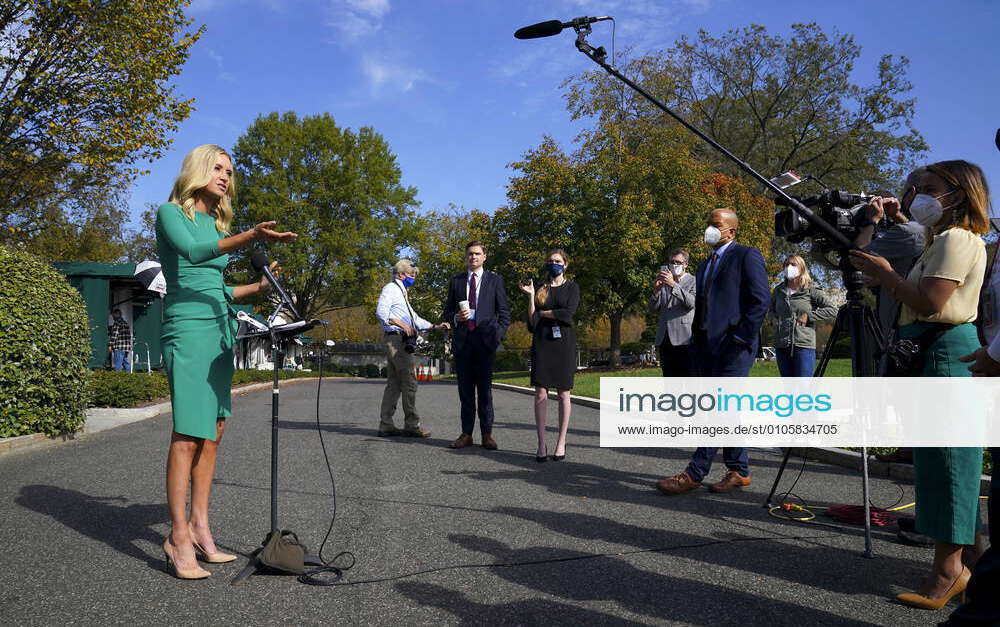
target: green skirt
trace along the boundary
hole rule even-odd
[[[234,339],[230,318],[226,316],[212,319],[188,319],[169,321],[164,325],[161,339],[164,362],[170,388],[173,419],[173,429],[176,433],[215,441],[217,433],[216,420],[231,416],[231,389],[234,366],[232,346]]]
[[[975,544],[975,535],[979,522],[979,498],[983,456],[981,447],[914,447],[915,490],[917,506],[916,515],[916,530],[941,542],[963,545]],[[921,377],[969,377],[968,364],[957,361],[959,357],[972,353],[980,347],[975,327],[969,322],[949,330],[927,349],[925,365]],[[927,328],[928,324],[919,322],[899,327],[900,338],[913,338]]]

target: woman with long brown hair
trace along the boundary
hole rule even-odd
[[[557,390],[559,411],[559,432],[552,460],[561,462],[566,456],[566,440],[571,410],[570,396],[577,364],[576,341],[573,318],[579,303],[580,293],[578,285],[566,278],[565,272],[569,265],[569,258],[564,250],[555,247],[546,254],[545,281],[536,291],[531,280],[523,282],[519,288],[528,296],[528,325],[533,334],[531,350],[531,382],[535,389],[534,410],[538,440],[536,461],[545,462],[548,456],[545,437],[549,388]]]

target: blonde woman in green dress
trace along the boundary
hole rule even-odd
[[[228,235],[233,217],[232,200],[235,194],[231,158],[221,147],[203,144],[186,155],[168,202],[159,207],[156,220],[157,248],[167,286],[161,342],[171,396],[173,427],[167,461],[166,488],[172,528],[162,547],[168,562],[178,579],[200,579],[211,574],[198,566],[197,556],[209,563],[233,562],[236,556],[218,552],[209,526],[208,505],[218,449],[224,430],[225,418],[231,415],[230,391],[234,366],[232,348],[235,334],[227,303],[270,289],[265,278],[258,283],[233,287],[224,284],[223,273],[230,252],[258,241],[286,242],[296,239],[295,233],[273,231],[274,221],[262,223],[243,233]],[[189,484],[191,493],[190,514],[187,505]]]

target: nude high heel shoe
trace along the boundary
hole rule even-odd
[[[173,555],[169,537],[164,542],[162,547],[164,552],[168,568],[168,570],[172,570],[174,575],[179,579],[191,580],[196,579],[203,579],[209,577],[212,573],[199,567],[188,569],[179,569],[173,559]]]
[[[209,553],[205,550],[195,538],[193,528],[192,526],[191,531],[192,542],[196,551],[201,554],[204,562],[209,563],[218,564],[231,562],[237,560],[238,556],[221,552]]]
[[[915,593],[905,593],[899,594],[895,597],[900,602],[917,608],[931,610],[938,610],[944,607],[952,597],[961,594],[964,601],[966,587],[971,575],[968,569],[963,567],[963,571],[941,597],[931,598]]]

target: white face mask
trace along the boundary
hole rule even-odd
[[[795,265],[788,265],[785,269],[785,275],[787,279],[792,280],[798,278],[801,274],[800,269]]]
[[[714,247],[721,239],[721,231],[717,227],[713,226],[708,226],[705,230],[704,236],[704,240],[707,245]]]
[[[685,268],[685,264],[672,264],[671,269],[674,275],[678,277],[684,273]]]
[[[953,190],[937,198],[926,194],[917,194],[914,198],[910,205],[910,213],[917,222],[926,227],[933,227],[939,222],[945,209],[941,204],[939,199],[944,197],[958,190]]]

